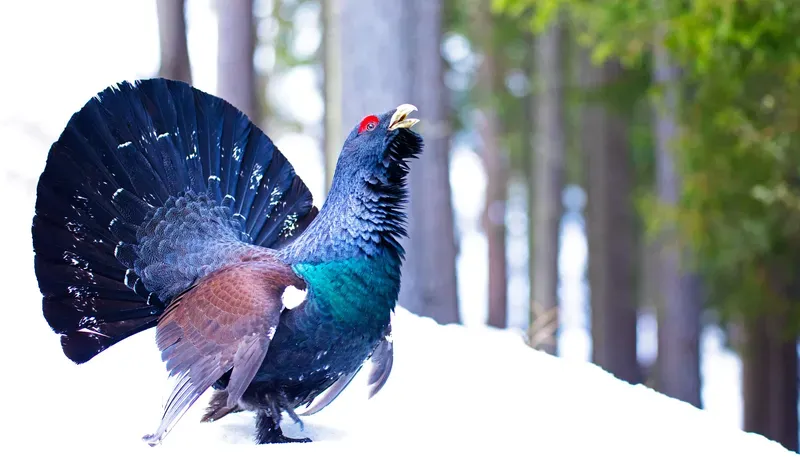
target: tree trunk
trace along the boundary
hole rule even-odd
[[[258,99],[256,74],[254,64],[254,56],[256,41],[256,35],[253,11],[253,0],[230,0],[217,3],[218,25],[218,71],[217,92],[220,97],[228,101],[244,113],[255,123],[260,123],[261,107]]]
[[[789,328],[785,318],[771,313],[761,315],[746,321],[745,340],[742,352],[743,369],[744,429],[749,432],[760,434],[781,444],[788,449],[798,452],[798,360],[796,339],[789,339],[786,335]]]
[[[408,26],[412,24],[411,12],[405,3],[388,0],[378,0],[367,2],[356,0],[339,0],[331,5],[338,5],[339,32],[341,53],[342,93],[342,123],[344,135],[348,133],[367,115],[382,113],[404,103],[412,103],[411,55]]]
[[[522,155],[526,177],[527,233],[528,267],[528,280],[529,284],[528,299],[528,344],[537,349],[547,346],[541,345],[537,342],[541,333],[546,335],[542,337],[546,340],[551,336],[540,326],[536,325],[536,321],[542,319],[537,317],[539,313],[535,287],[536,270],[534,259],[536,244],[535,240],[537,228],[534,215],[536,204],[536,169],[535,148],[537,144],[535,130],[529,133],[520,133],[523,141],[519,144],[523,150]],[[537,71],[536,64],[538,57],[537,44],[533,34],[526,35],[526,41],[529,45],[524,61],[524,72],[533,85],[537,80]],[[534,124],[537,111],[536,91],[532,86],[523,109],[523,119],[525,124]]]
[[[192,79],[187,43],[185,14],[184,12],[185,4],[184,0],[156,0],[157,10],[160,51],[160,60],[159,77],[191,83]]]
[[[565,110],[563,79],[563,60],[561,48],[562,22],[556,21],[538,38],[536,59],[539,83],[535,96],[536,104],[534,184],[534,205],[532,214],[535,234],[534,239],[532,294],[532,312],[533,316],[532,335],[543,350],[555,355],[557,349],[556,331],[558,324],[558,270],[559,226],[562,213],[561,195],[563,188],[565,155],[566,151],[564,122]],[[542,335],[536,336],[537,331]]]
[[[419,160],[411,163],[409,209],[409,252],[401,286],[400,303],[409,310],[432,317],[441,323],[457,323],[459,319],[456,268],[456,251],[454,219],[449,178],[449,146],[450,130],[446,102],[448,92],[444,84],[444,65],[439,46],[442,40],[442,0],[411,0],[406,5],[414,10],[409,31],[414,31],[411,55],[411,66],[413,73],[413,103],[419,108],[420,130],[425,139],[425,149]]]
[[[507,272],[506,249],[506,232],[505,221],[508,177],[506,160],[500,148],[498,118],[494,110],[484,110],[480,127],[480,133],[483,144],[481,153],[486,171],[487,184],[486,189],[486,199],[483,217],[484,227],[486,232],[488,248],[488,325],[502,329],[507,327]]]
[[[685,253],[681,246],[676,228],[672,224],[662,232],[658,249],[658,285],[660,294],[658,324],[658,358],[656,387],[663,393],[701,408],[701,389],[699,343],[701,305],[698,294],[696,277],[684,271],[681,263]],[[663,27],[658,27],[654,44],[654,80],[664,91],[663,102],[657,107],[655,121],[656,153],[656,186],[660,202],[668,208],[679,205],[680,181],[676,163],[677,158],[671,148],[677,135],[678,71],[671,65],[665,45]]]
[[[494,23],[489,4],[484,2],[474,2],[473,7],[474,23],[476,32],[483,55],[478,71],[479,112],[477,126],[481,144],[478,151],[482,158],[486,174],[486,190],[483,223],[488,245],[488,325],[504,329],[507,325],[507,286],[506,231],[505,221],[508,180],[508,168],[507,157],[503,152],[500,141],[501,125],[494,99],[500,83],[500,74],[494,47]]]
[[[410,163],[409,236],[402,241],[406,251],[399,303],[413,312],[433,318],[441,323],[458,322],[458,314],[455,267],[455,240],[449,181],[448,131],[445,102],[447,95],[443,82],[443,66],[439,51],[442,31],[441,0],[431,1],[398,2],[387,0],[365,2],[354,0],[341,0],[338,4],[340,50],[347,53],[341,55],[341,103],[346,105],[341,108],[343,134],[347,134],[365,115],[382,113],[405,103],[412,103],[420,109],[416,115],[423,121],[418,125],[425,140],[425,150],[418,160]]]
[[[587,172],[587,231],[589,251],[588,272],[591,294],[592,361],[619,378],[632,383],[640,383],[640,373],[637,358],[637,316],[635,212],[632,199],[633,173],[629,144],[627,119],[600,102],[595,101],[586,105],[583,115],[582,144]],[[624,72],[618,62],[610,61],[598,67],[592,65],[586,52],[581,75],[585,86],[590,88],[601,87],[621,78]]]
[[[341,121],[342,113],[342,105],[341,36],[340,3],[336,0],[326,0],[322,2],[323,22],[323,33],[324,39],[321,46],[323,50],[325,112],[324,123],[324,150],[325,188],[326,194],[330,189],[338,156],[345,137]]]

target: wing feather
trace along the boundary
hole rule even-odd
[[[235,407],[263,362],[278,324],[283,307],[280,295],[288,285],[304,288],[304,282],[292,272],[290,267],[274,259],[263,259],[233,264],[209,274],[176,298],[166,309],[157,326],[156,341],[170,376],[176,378],[177,382],[166,403],[161,422],[156,432],[143,438],[151,445],[159,444],[174,425],[201,395],[226,373],[231,372],[227,388],[227,407]]]
[[[370,399],[381,390],[389,378],[393,364],[393,342],[391,337],[387,336],[380,343],[373,354],[371,360],[372,365],[368,381],[370,389],[369,394]]]
[[[371,366],[368,377],[369,395],[370,399],[379,392],[383,387],[388,379],[392,369],[393,363],[393,342],[391,336],[387,335],[381,341],[376,348],[371,357]],[[321,411],[328,406],[346,389],[353,379],[360,372],[360,367],[349,374],[340,377],[327,389],[313,400],[307,409],[298,414],[301,416],[311,416]]]
[[[333,385],[324,391],[321,395],[317,397],[307,409],[299,414],[301,416],[311,416],[321,411],[333,402],[345,389],[351,382],[360,370],[361,366],[358,369],[348,374],[343,375],[336,380]]]

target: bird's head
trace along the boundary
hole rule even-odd
[[[335,180],[349,188],[356,184],[365,183],[376,190],[393,190],[403,186],[409,169],[407,161],[418,156],[422,150],[423,142],[421,136],[410,129],[420,120],[408,117],[412,112],[418,110],[414,105],[404,104],[381,115],[370,115],[363,118],[351,131],[346,139],[337,163]]]
[[[408,193],[406,178],[409,171],[408,160],[417,157],[422,150],[423,137],[409,129],[420,120],[408,117],[417,108],[405,103],[383,114],[366,116],[357,123],[346,139],[337,162],[330,191],[317,217],[287,251],[287,260],[302,261],[319,261],[337,257],[368,254],[374,255],[387,248],[386,254],[393,254],[401,258],[405,253],[398,239],[406,235],[406,218],[404,206]],[[339,233],[353,238],[331,237]]]

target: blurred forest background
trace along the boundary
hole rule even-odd
[[[156,0],[115,9],[144,9],[156,25],[151,31],[136,23],[160,54],[158,68],[148,74],[183,80],[229,100],[259,124],[289,156],[321,205],[345,134],[366,114],[382,112],[405,102],[416,104],[427,149],[411,172],[410,233],[400,304],[443,323],[455,322],[519,330],[533,347],[567,358],[593,362],[625,381],[643,384],[712,412],[722,419],[798,450],[798,338],[800,326],[800,80],[800,9],[782,0],[225,0]],[[16,117],[13,125],[32,136],[55,138],[52,132],[28,128]],[[90,42],[108,41],[96,32]]]

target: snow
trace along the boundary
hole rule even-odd
[[[27,330],[2,333],[3,348],[19,353],[34,351],[35,356],[12,367],[15,388],[4,392],[24,392],[24,396],[4,399],[22,408],[11,408],[4,423],[15,445],[8,452],[29,466],[63,467],[66,457],[81,455],[81,470],[101,470],[111,464],[124,470],[159,465],[159,469],[224,466],[230,470],[259,462],[270,469],[285,470],[297,464],[307,469],[345,463],[349,470],[402,469],[415,466],[430,470],[438,466],[490,466],[507,470],[531,470],[535,467],[640,469],[644,463],[652,470],[691,468],[758,467],[768,470],[798,470],[800,458],[768,440],[719,423],[706,413],[641,386],[626,385],[591,364],[552,357],[528,348],[514,332],[475,327],[443,326],[398,308],[394,320],[395,365],[392,375],[382,392],[367,401],[365,372],[326,410],[305,420],[304,431],[287,419],[286,435],[311,437],[315,443],[259,446],[252,444],[254,420],[250,413],[232,415],[210,425],[198,421],[206,396],[179,422],[161,446],[150,448],[139,438],[156,427],[167,386],[166,375],[153,342],[152,332],[140,334],[118,345],[83,366],[73,366],[58,351],[57,340],[36,317],[30,271],[21,265],[13,293],[28,292],[19,305]]]
[[[207,395],[179,422],[161,446],[150,448],[140,438],[156,429],[169,384],[150,330],[124,341],[84,365],[75,366],[62,355],[58,341],[41,316],[30,251],[29,224],[33,208],[33,189],[5,184],[0,193],[5,202],[13,191],[16,205],[6,206],[3,282],[5,315],[14,320],[13,329],[0,330],[0,346],[7,386],[3,391],[5,462],[23,461],[32,471],[36,466],[87,470],[138,470],[152,466],[155,470],[224,467],[228,470],[256,465],[275,470],[346,467],[350,470],[391,470],[482,467],[504,470],[613,468],[619,470],[723,469],[800,470],[800,457],[761,436],[746,433],[709,413],[642,387],[627,385],[584,360],[552,357],[526,347],[518,332],[478,326],[441,325],[398,308],[393,320],[395,360],[393,373],[383,390],[368,401],[365,369],[339,398],[320,414],[305,418],[304,431],[286,418],[286,435],[308,435],[314,443],[258,446],[252,443],[254,420],[250,413],[235,414],[209,425],[198,423]]]
[[[224,467],[228,470],[258,464],[274,470],[346,467],[350,470],[391,470],[482,467],[504,470],[613,468],[619,470],[723,469],[800,470],[800,457],[758,435],[744,433],[729,422],[641,386],[630,386],[584,360],[552,357],[526,347],[518,332],[478,326],[441,325],[398,308],[393,320],[395,360],[393,373],[383,390],[368,401],[365,370],[335,402],[319,414],[305,418],[305,431],[286,419],[286,435],[312,437],[314,443],[258,446],[252,443],[254,420],[251,413],[234,414],[210,425],[198,422],[207,395],[179,422],[161,446],[150,448],[140,438],[156,429],[169,384],[150,330],[124,341],[82,366],[73,365],[62,353],[57,339],[41,317],[30,249],[29,223],[33,208],[33,192],[29,186],[8,182],[0,188],[1,200],[16,202],[4,208],[3,286],[5,317],[15,321],[0,332],[0,347],[7,384],[0,399],[4,405],[4,462],[24,462],[32,471],[36,466],[87,470],[138,470],[152,466],[155,470]]]

